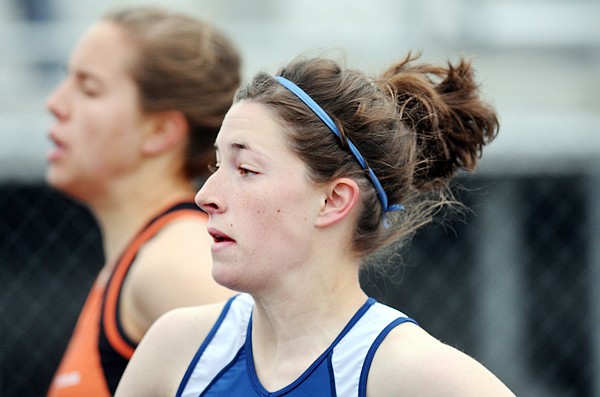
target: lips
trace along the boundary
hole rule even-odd
[[[53,162],[57,160],[65,153],[66,149],[66,147],[61,140],[57,138],[55,133],[54,132],[50,132],[49,137],[51,141],[52,141],[54,145],[53,147],[48,154],[47,158],[49,162]]]
[[[217,229],[213,228],[208,228],[208,232],[211,236],[216,244],[223,243],[231,242],[235,242],[235,240],[230,237]]]

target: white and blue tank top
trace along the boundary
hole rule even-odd
[[[270,393],[261,385],[254,367],[251,339],[253,299],[249,294],[240,294],[230,299],[225,306],[219,318],[193,358],[177,391],[176,397],[280,397],[320,396],[327,397],[365,397],[368,372],[376,351],[387,334],[395,327],[405,322],[416,322],[399,311],[382,304],[371,298],[361,307],[327,350],[322,353],[304,373],[288,386]]]

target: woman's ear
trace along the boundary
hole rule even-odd
[[[338,178],[329,184],[327,189],[325,198],[315,225],[318,227],[326,227],[334,224],[346,218],[355,206],[359,199],[360,191],[357,183],[352,178]]]
[[[144,154],[151,155],[159,154],[169,150],[183,141],[186,140],[189,127],[187,120],[181,111],[164,111],[150,116],[149,125],[142,142],[142,151]]]

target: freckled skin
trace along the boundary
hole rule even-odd
[[[266,107],[256,103],[242,101],[234,105],[227,114],[216,141],[218,169],[205,183],[197,196],[197,202],[205,207],[211,218],[209,224],[235,241],[235,245],[213,255],[213,275],[218,282],[234,290],[247,291],[247,286],[231,283],[247,283],[256,289],[258,283],[282,284],[272,279],[274,273],[283,277],[286,269],[296,268],[304,263],[310,250],[306,250],[314,236],[314,219],[322,204],[322,191],[307,176],[306,166],[301,159],[288,148],[281,127]],[[293,249],[289,249],[289,241],[295,241]],[[239,264],[235,269],[231,263]],[[287,203],[283,208],[280,203]]]

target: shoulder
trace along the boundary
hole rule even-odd
[[[231,291],[217,284],[212,277],[211,238],[206,229],[206,219],[202,215],[176,218],[164,226],[153,238],[146,242],[139,252],[123,286],[121,300],[121,319],[130,337],[139,340],[150,324],[163,314],[178,307],[203,305],[223,301],[233,295]]]
[[[376,353],[368,376],[367,395],[374,396],[398,396],[400,391],[403,395],[414,396],[479,396],[483,395],[503,397],[515,396],[501,381],[482,365],[472,358],[456,349],[441,342],[413,323],[405,323],[391,331],[381,344]]]
[[[154,237],[146,243],[144,247],[151,247],[155,245],[161,246],[162,245],[185,246],[185,243],[193,240],[197,242],[200,241],[206,244],[212,241],[207,231],[207,215],[200,211],[188,210],[184,212],[172,213],[179,216],[173,218],[165,216],[164,223],[159,226],[160,228]]]
[[[167,271],[173,268],[161,266],[166,263],[172,266],[187,266],[192,264],[197,266],[199,262],[210,265],[211,261],[211,254],[210,247],[212,243],[212,239],[208,233],[206,219],[201,216],[189,216],[175,219],[166,224],[150,239],[144,243],[139,252],[136,261],[136,268],[138,263],[143,262],[148,266],[152,265],[156,266],[156,271]]]
[[[129,278],[136,280],[141,287],[151,286],[150,294],[156,294],[164,296],[175,294],[174,298],[178,299],[177,295],[184,294],[184,306],[208,304],[229,298],[232,294],[216,283],[212,277],[212,261],[211,246],[213,242],[212,238],[207,232],[206,221],[203,217],[177,218],[168,224],[141,248]]]
[[[197,350],[209,333],[223,309],[225,302],[217,304],[195,307],[181,308],[170,311],[159,318],[151,327],[142,340],[129,363],[118,387],[116,396],[136,396],[140,395],[153,396],[174,395],[185,373]]]

